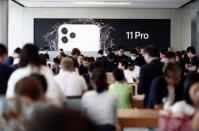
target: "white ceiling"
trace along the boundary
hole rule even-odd
[[[179,8],[185,4],[191,1],[192,0],[14,0],[26,7],[117,7],[134,8]]]

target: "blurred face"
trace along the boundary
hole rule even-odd
[[[190,89],[189,92],[190,97],[193,103],[196,107],[199,107],[199,82],[198,82],[194,84],[193,84]]]
[[[47,54],[48,52],[48,50],[44,50],[44,53]]]
[[[169,86],[170,85],[175,86],[179,84],[180,80],[180,76],[179,78],[175,77],[165,77],[166,80]]]
[[[88,69],[90,65],[89,61],[83,61],[82,63],[84,67]]]
[[[160,57],[161,59],[165,57],[165,54],[160,53]]]
[[[123,56],[125,51],[124,49],[120,49],[119,52],[119,56]]]
[[[144,53],[144,58],[146,63],[150,63],[150,56],[146,53]]]
[[[144,55],[144,50],[143,47],[140,51],[141,54]]]
[[[190,58],[192,58],[192,56],[191,52],[187,52],[187,56]]]
[[[131,54],[131,59],[134,60],[138,57],[137,56],[136,54]]]

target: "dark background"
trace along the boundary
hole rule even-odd
[[[109,37],[113,39],[114,46],[113,47],[115,51],[119,46],[124,46],[128,52],[131,48],[140,47],[144,47],[148,45],[154,45],[161,48],[166,48],[170,46],[170,19],[92,19],[96,22],[106,24],[113,27],[116,30],[112,30]],[[50,31],[54,30],[56,27],[56,25],[60,25],[64,23],[67,23],[72,20],[78,20],[76,19],[44,19],[38,18],[40,19],[35,18],[37,19],[34,19],[34,42],[41,50],[44,46],[48,46],[48,42],[46,42],[43,36],[44,36]],[[150,37],[149,38],[148,40],[141,40],[129,39],[128,41],[126,33],[127,31],[132,32],[139,31],[144,33],[148,33]],[[89,24],[91,23],[80,22],[76,22],[73,24]]]

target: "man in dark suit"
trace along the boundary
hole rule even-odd
[[[140,71],[140,81],[138,85],[138,93],[140,94],[144,94],[145,96],[144,101],[144,105],[145,109],[147,107],[149,94],[150,89],[152,81],[158,76],[162,74],[163,63],[160,61],[159,56],[159,49],[154,46],[149,46],[145,48],[144,58],[147,64],[142,67]]]

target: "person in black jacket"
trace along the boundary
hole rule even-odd
[[[139,94],[143,94],[145,95],[144,102],[144,107],[146,108],[148,103],[150,87],[153,80],[158,76],[162,74],[162,69],[164,64],[160,61],[159,56],[159,49],[153,46],[149,46],[145,48],[144,58],[147,64],[142,67],[141,66],[140,75],[140,81],[138,85],[138,92]]]
[[[118,64],[119,64],[114,53],[109,53],[104,61],[102,62],[103,68],[106,72],[114,72],[112,71],[118,68]]]
[[[7,83],[10,76],[13,71],[11,67],[5,64],[4,63],[6,59],[7,55],[7,49],[4,45],[0,44],[0,95],[5,95],[5,94],[7,90]]]
[[[149,100],[148,103],[147,108],[151,108],[160,109],[162,108],[163,104],[167,105],[165,106],[170,106],[174,104],[174,103],[183,99],[183,83],[181,77],[181,71],[178,64],[176,63],[167,63],[164,70],[163,75],[161,75],[155,79],[153,81],[151,85],[149,96]],[[163,103],[164,98],[167,98],[166,102],[167,103]]]

